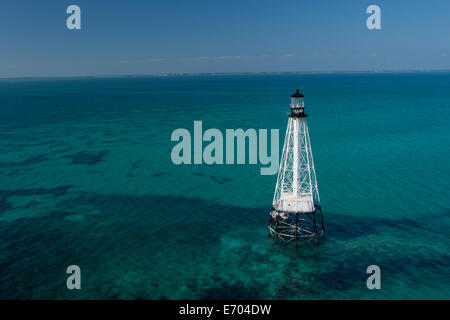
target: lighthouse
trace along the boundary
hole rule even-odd
[[[280,165],[278,173],[269,224],[269,234],[275,238],[288,242],[293,241],[316,241],[324,237],[324,226],[319,194],[308,128],[306,119],[308,115],[305,113],[304,96],[298,89],[291,97],[290,110],[287,128]]]

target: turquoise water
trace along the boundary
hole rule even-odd
[[[226,298],[283,299],[417,299],[450,298],[449,245],[450,217],[450,122],[450,73],[422,74],[275,75],[9,80],[0,80],[0,299],[215,299]],[[275,243],[266,235],[276,176],[260,176],[260,165],[174,165],[171,161],[171,132],[184,127],[193,132],[193,120],[203,120],[203,129],[252,128],[280,129],[280,146],[284,137],[290,95],[298,87],[305,95],[310,133],[324,215],[327,238],[321,245],[296,248]],[[66,290],[66,267],[72,264],[80,265],[82,275],[82,290]],[[373,263],[381,267],[381,290],[368,290],[366,268]]]

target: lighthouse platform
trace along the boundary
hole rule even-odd
[[[276,210],[284,212],[301,213],[313,212],[315,207],[312,195],[307,193],[299,194],[295,194],[291,192],[289,193],[282,193],[279,199],[274,203],[274,207]]]

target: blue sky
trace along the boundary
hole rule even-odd
[[[39,0],[0,0],[0,77],[101,75],[206,72],[334,71],[429,69],[450,69],[450,0],[423,1],[355,1],[309,1],[195,0],[186,1],[118,0]],[[66,28],[66,9],[71,3],[81,7],[82,30],[71,31]],[[366,9],[371,3],[381,6],[381,30],[368,30],[366,26]]]

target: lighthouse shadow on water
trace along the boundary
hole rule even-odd
[[[317,242],[324,238],[324,224],[312,152],[306,117],[304,102],[304,95],[297,90],[291,97],[290,112],[283,149],[270,216],[268,229],[270,235],[285,242],[303,242]]]

